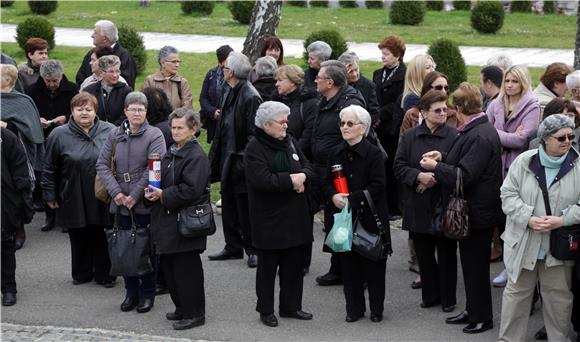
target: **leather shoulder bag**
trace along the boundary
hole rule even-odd
[[[98,174],[95,176],[94,187],[95,197],[102,202],[107,204],[111,201],[111,197],[107,190]],[[114,140],[112,144],[112,149],[110,161],[110,168],[112,171],[114,177],[116,173],[116,163],[115,159],[116,147],[116,143]]]
[[[467,202],[464,198],[463,185],[463,181],[461,169],[457,166],[456,171],[456,186],[448,202],[445,212],[443,212],[441,224],[441,228],[444,234],[448,238],[458,240],[468,239],[469,233],[469,221],[468,206]]]
[[[363,192],[378,229],[379,233],[377,234],[370,232],[363,226],[361,221],[359,218],[361,214],[360,211],[355,222],[353,231],[352,250],[366,258],[375,261],[385,259],[392,254],[392,247],[390,233],[383,225],[378,215],[372,199],[368,190],[364,190]]]

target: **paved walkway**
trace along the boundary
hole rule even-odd
[[[510,56],[515,63],[524,64],[530,67],[544,67],[554,62],[562,62],[573,65],[574,51],[562,49],[531,49],[461,46],[460,49],[467,65],[476,66],[483,66],[491,56],[502,53]],[[183,52],[199,53],[214,52],[220,45],[229,44],[237,51],[241,51],[245,38],[235,37],[179,34],[148,32],[142,32],[146,48],[157,50],[166,45],[174,46]],[[65,28],[56,27],[55,41],[57,45],[80,47],[92,47],[91,29]],[[358,43],[348,42],[349,48],[357,53],[362,60],[369,61],[380,61],[380,55],[376,42],[370,43]],[[294,39],[282,39],[286,56],[300,57],[303,52],[303,41]],[[16,25],[8,24],[0,24],[0,42],[15,42]],[[408,44],[405,56],[405,63],[416,55],[426,53],[428,45]]]

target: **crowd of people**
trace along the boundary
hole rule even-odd
[[[189,81],[179,74],[181,62],[177,48],[168,45],[158,50],[159,71],[146,78],[137,92],[135,64],[130,53],[119,44],[117,27],[109,20],[99,20],[92,35],[94,48],[87,52],[72,84],[65,76],[61,61],[49,59],[47,41],[31,37],[24,47],[27,61],[19,65],[3,53],[0,71],[2,154],[2,306],[16,305],[15,252],[25,244],[24,225],[30,223],[35,211],[45,211],[44,232],[60,226],[70,237],[72,283],[78,285],[93,281],[107,288],[116,287],[117,275],[123,276],[126,292],[119,309],[147,313],[154,307],[155,296],[169,292],[176,309],[165,316],[177,331],[205,324],[204,273],[200,255],[206,250],[207,236],[186,237],[181,230],[180,211],[209,197],[209,184],[219,182],[224,248],[208,256],[213,261],[247,258],[247,267],[256,268],[256,308],[262,323],[273,328],[279,324],[274,307],[276,275],[280,281],[279,317],[313,320],[313,314],[303,310],[303,276],[309,272],[313,249],[314,215],[321,216],[327,236],[335,225],[335,216],[348,205],[353,225],[379,236],[379,241],[390,249],[389,222],[402,217],[402,228],[409,232],[409,269],[419,274],[410,287],[421,290],[421,308],[439,306],[445,314],[457,310],[457,249],[465,285],[466,307],[444,321],[462,326],[465,334],[480,333],[493,328],[491,286],[504,286],[499,340],[518,341],[525,339],[529,312],[535,298],[542,298],[545,327],[535,337],[560,341],[571,340],[570,329],[580,330],[580,285],[574,260],[560,260],[551,253],[550,235],[558,229],[580,224],[580,161],[577,149],[580,132],[580,72],[561,62],[548,65],[535,90],[527,67],[513,64],[508,56],[495,56],[480,72],[480,87],[465,82],[453,89],[430,55],[420,54],[404,63],[406,44],[400,37],[388,36],[377,45],[384,65],[369,78],[361,75],[357,53],[349,50],[333,61],[331,46],[320,40],[307,46],[308,68],[284,63],[284,48],[279,38],[270,36],[262,42],[261,56],[252,64],[248,57],[225,44],[216,50],[217,64],[206,73],[199,96],[199,113],[195,111]],[[320,286],[344,285],[346,323],[358,321],[367,313],[366,288],[371,322],[383,321],[387,255],[372,259],[355,249],[338,252],[324,244],[323,251],[330,254],[328,272],[315,278]],[[119,258],[111,256],[107,230],[144,230],[151,242],[146,270],[114,274]],[[459,183],[468,209],[468,236],[459,240],[444,235],[442,218]],[[159,183],[150,184],[150,164],[155,156],[159,164]],[[504,261],[505,270],[491,281],[490,262]],[[204,128],[211,147],[207,156],[196,139]],[[107,204],[94,196],[97,181],[111,200]],[[345,178],[347,189],[338,187],[334,181],[338,169]]]

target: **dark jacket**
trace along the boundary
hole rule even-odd
[[[348,84],[360,92],[364,99],[366,104],[366,108],[370,115],[373,123],[375,123],[379,118],[379,105],[378,107],[376,88],[375,84],[363,76],[361,75],[358,81]]]
[[[200,113],[202,125],[207,131],[207,142],[210,144],[214,137],[216,128],[216,121],[214,118],[214,113],[219,107],[221,98],[224,88],[223,70],[218,65],[208,71],[203,82],[202,88],[200,93],[199,100],[201,106]]]
[[[27,89],[34,85],[40,78],[39,70],[41,66],[33,66],[30,60],[26,62],[21,63],[17,66],[18,72],[18,78],[21,82],[23,93],[26,93]]]
[[[137,72],[136,65],[130,53],[117,42],[113,48],[113,53],[120,58],[121,63],[120,68],[121,72],[121,76],[126,80],[128,85],[133,89],[135,89],[135,81],[137,76]],[[85,79],[93,74],[91,70],[90,59],[92,53],[90,50],[85,56],[81,65],[76,75],[76,81],[77,85],[81,85]]]
[[[122,82],[116,83],[109,94],[105,95],[102,86],[102,82],[97,82],[86,87],[84,91],[89,92],[97,98],[98,106],[97,114],[100,120],[110,122],[118,126],[125,120],[124,108],[124,102],[126,97],[132,90],[128,85]]]
[[[286,96],[279,95],[276,91],[272,100],[281,102],[287,105],[290,109],[290,114],[288,117],[288,127],[287,132],[297,140],[300,148],[307,157],[310,158],[311,146],[311,139],[314,121],[318,114],[319,100],[317,92],[307,88],[301,87]]]
[[[376,91],[379,108],[379,118],[381,122],[377,130],[378,134],[382,136],[389,136],[398,135],[400,126],[403,118],[404,113],[400,105],[399,98],[403,92],[406,69],[405,63],[400,62],[398,68],[388,80],[386,79],[392,70],[389,70],[385,67],[375,71],[373,74],[373,81],[376,86]],[[386,73],[386,77],[384,83],[382,79],[384,70]]]
[[[272,77],[263,77],[259,78],[252,83],[255,88],[258,92],[262,98],[264,102],[267,101],[271,101],[273,95],[276,90],[276,80]]]
[[[316,76],[318,75],[319,69],[314,69],[309,67],[305,69],[304,70],[304,83],[303,87],[316,91],[317,87],[316,83],[315,82]]]
[[[501,211],[500,188],[502,181],[501,145],[497,131],[490,123],[487,117],[483,116],[470,122],[463,131],[459,132],[454,141],[452,146],[442,162],[437,163],[434,173],[437,181],[442,187],[442,205],[445,210],[449,197],[452,193],[456,182],[456,168],[458,167],[462,170],[465,197],[467,201],[469,210],[469,224],[472,229],[488,229],[500,223]]]
[[[456,129],[446,124],[437,128],[432,134],[424,120],[421,125],[410,129],[401,138],[393,165],[394,173],[402,186],[402,205],[404,209],[402,229],[418,233],[437,233],[438,225],[432,225],[432,220],[435,216],[436,208],[440,209],[441,187],[438,183],[434,187],[426,189],[422,194],[415,191],[418,185],[417,178],[418,174],[426,171],[421,169],[420,162],[424,153],[435,150],[445,153],[449,150],[456,136]]]
[[[249,212],[251,225],[252,243],[255,248],[268,250],[289,248],[306,244],[313,241],[312,226],[306,193],[298,193],[294,190],[290,176],[291,173],[306,173],[307,180],[313,176],[313,170],[294,140],[295,151],[291,148],[289,135],[284,141],[269,143],[275,139],[268,136],[257,128],[256,136],[247,146],[245,158],[245,169],[248,188]],[[289,164],[289,170],[280,172],[276,169],[274,162],[277,151],[283,152]],[[269,141],[264,144],[263,140]]]
[[[34,212],[32,204],[32,182],[29,173],[29,169],[24,148],[16,135],[6,128],[0,128],[1,136],[0,144],[1,164],[1,237],[2,241],[12,239],[14,232],[24,224],[29,223],[32,219]]]
[[[159,122],[152,125],[160,129],[163,134],[167,150],[170,146],[174,144],[174,141],[172,137],[171,128],[169,125],[168,119],[163,121]]]
[[[365,108],[365,101],[362,95],[357,90],[350,86],[345,86],[332,98],[329,101],[324,98],[320,101],[318,115],[315,119],[311,145],[311,151],[312,162],[316,165],[321,165],[326,166],[330,153],[343,141],[339,126],[340,120],[339,114],[342,109],[350,105],[359,105]]]
[[[68,122],[71,113],[70,104],[71,99],[79,92],[76,84],[69,82],[64,74],[59,86],[55,92],[51,92],[47,87],[43,79],[41,77],[34,85],[27,89],[27,94],[32,98],[36,105],[40,116],[48,121],[62,115],[66,116]],[[46,138],[56,126],[52,125],[43,130]]]
[[[161,175],[162,201],[157,201],[151,209],[151,237],[157,254],[168,254],[199,250],[206,250],[206,237],[188,238],[183,237],[178,231],[177,224],[177,215],[180,210],[199,202],[208,184],[209,176],[209,161],[196,139],[186,143],[178,150],[168,150],[161,162]]]
[[[254,120],[256,111],[262,101],[256,89],[246,80],[240,80],[238,84],[233,88],[226,86],[221,105],[222,111],[214,139],[209,154],[212,182],[221,181],[221,188],[240,193],[246,193],[246,183],[244,173],[243,159],[246,146],[254,134],[255,124]]]
[[[68,228],[84,228],[90,225],[102,227],[108,223],[107,216],[107,205],[95,198],[94,185],[96,170],[95,166],[101,149],[115,125],[96,119],[95,125],[90,129],[88,135],[72,118],[68,123],[53,130],[48,139],[46,149],[44,167],[42,174],[43,201],[58,201],[59,207],[56,212],[59,225]]]

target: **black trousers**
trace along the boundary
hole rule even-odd
[[[470,322],[481,322],[493,319],[489,266],[491,251],[490,247],[492,234],[492,227],[484,229],[471,229],[469,239],[459,241],[460,255],[465,286],[466,300],[466,309],[468,313]]]
[[[443,306],[450,306],[456,304],[457,264],[457,241],[445,238],[444,236],[438,236],[430,234],[412,233],[410,235],[414,242],[420,271],[422,288],[422,302],[429,305],[439,303]],[[437,257],[434,256],[437,252]]]
[[[336,253],[342,268],[342,278],[344,285],[344,291],[346,302],[346,312],[348,316],[356,317],[364,315],[365,309],[364,282],[368,285],[370,311],[374,314],[382,314],[384,309],[385,287],[386,259],[377,261],[373,261],[365,258],[354,252],[348,252],[344,253]]]
[[[14,239],[1,241],[1,292],[2,294],[10,292],[15,294],[17,291],[16,286],[15,273],[16,265],[15,250],[16,252],[15,246]]]
[[[400,186],[399,185],[394,174],[393,165],[399,141],[399,134],[395,135],[380,135],[379,140],[383,146],[388,155],[388,158],[385,164],[386,178],[386,188],[388,211],[389,209],[389,215],[401,215],[398,191]]]
[[[204,277],[203,268],[200,257],[200,251],[185,252],[170,254],[163,254],[160,258],[160,263],[165,276],[165,281],[168,287],[171,298],[176,308],[174,312],[181,315],[185,318],[195,318],[205,316],[205,304]]]
[[[251,228],[249,218],[248,196],[247,193],[235,193],[228,191],[221,191],[222,209],[222,218],[223,228],[226,245],[226,249],[234,251],[245,249],[247,254],[255,254],[252,247]]]
[[[258,262],[256,277],[257,311],[263,314],[269,314],[274,313],[274,296],[276,273],[279,268],[280,287],[279,302],[279,311],[286,312],[291,312],[302,310],[304,250],[305,246],[299,246],[290,248],[277,250],[257,250]]]
[[[330,201],[323,204],[325,240],[328,234],[332,228],[333,220],[334,222],[333,216],[335,208],[333,203]],[[335,252],[334,252],[324,244],[324,239],[323,242],[323,251],[326,252],[331,253],[329,273],[335,274],[339,276],[341,275],[341,271],[340,261]],[[327,166],[315,165],[315,171],[319,179],[323,180],[327,178]],[[320,183],[320,188],[317,190],[323,193],[324,191],[323,187],[327,185],[322,180]]]
[[[80,281],[89,281],[93,279],[97,282],[111,281],[116,278],[109,276],[111,265],[109,257],[106,236],[103,227],[93,226],[78,228],[70,228],[68,232],[71,244],[71,253],[72,279]]]

